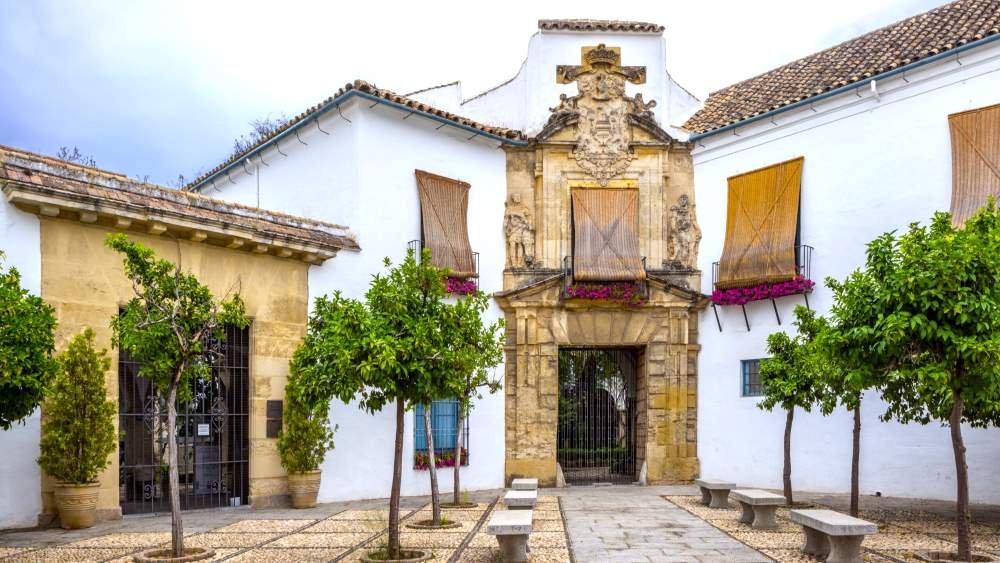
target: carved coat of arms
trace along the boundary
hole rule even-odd
[[[578,94],[572,97],[561,96],[560,105],[553,109],[553,119],[572,114],[577,116],[577,136],[573,156],[580,167],[591,175],[602,185],[607,185],[609,180],[625,171],[634,157],[630,148],[631,138],[628,116],[632,114],[652,115],[649,109],[655,105],[654,101],[644,103],[639,93],[634,99],[625,96],[625,81],[640,84],[645,82],[645,67],[622,67],[620,63],[620,48],[601,45],[594,47],[583,47],[582,52],[582,64],[578,66],[557,66],[557,82],[565,83],[577,82]]]

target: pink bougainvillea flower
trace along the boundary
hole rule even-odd
[[[474,293],[477,289],[476,281],[472,279],[465,279],[453,277],[449,277],[446,282],[446,292],[450,294],[459,295],[468,295]]]
[[[711,298],[712,302],[717,305],[743,305],[750,302],[810,292],[816,283],[801,276],[797,276],[788,281],[773,283],[767,283],[745,288],[736,288],[713,291]]]
[[[609,302],[632,306],[640,305],[645,301],[640,284],[631,282],[612,282],[602,283],[595,282],[591,283],[577,283],[569,285],[565,290],[566,298]]]

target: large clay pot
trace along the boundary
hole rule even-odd
[[[300,473],[292,473],[288,474],[289,491],[293,508],[311,508],[316,506],[316,501],[321,479],[321,471],[317,470],[313,471]]]
[[[99,489],[99,483],[81,484],[71,484],[59,483],[55,489],[55,498],[61,527],[65,529],[75,529],[88,528],[94,525]]]

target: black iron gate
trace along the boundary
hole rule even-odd
[[[178,405],[177,432],[180,496],[182,510],[249,504],[249,373],[250,329],[228,327],[226,341],[211,343],[218,353],[210,379],[192,382],[192,402]],[[167,418],[165,402],[156,398],[151,382],[138,376],[140,364],[119,349],[119,410],[120,432],[119,455],[120,479],[120,504],[124,514],[166,512],[170,510],[167,471]]]
[[[635,349],[592,349],[562,349],[559,353],[559,412],[557,442],[557,458],[567,484],[618,483],[632,483],[637,480],[636,451],[636,376],[638,355]]]

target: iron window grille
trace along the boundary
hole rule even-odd
[[[747,360],[741,360],[741,397],[756,397],[764,395],[759,373],[760,367],[760,359],[751,359]]]
[[[209,378],[192,381],[192,401],[177,405],[177,434],[180,498],[182,510],[249,504],[249,442],[250,328],[226,327],[226,340],[207,342],[216,355]],[[149,380],[138,375],[142,364],[119,349],[118,377],[119,399],[119,502],[124,514],[169,512],[169,488],[166,472],[166,403],[158,394]]]
[[[456,429],[459,410],[459,401],[455,399],[435,400],[431,405],[431,424],[437,465],[441,466],[443,461],[451,460],[453,464],[457,433]],[[426,469],[428,446],[424,419],[425,405],[416,405],[414,416],[414,443],[415,457],[414,464],[416,469]],[[463,423],[463,431],[462,466],[469,465],[469,416],[465,416]]]

